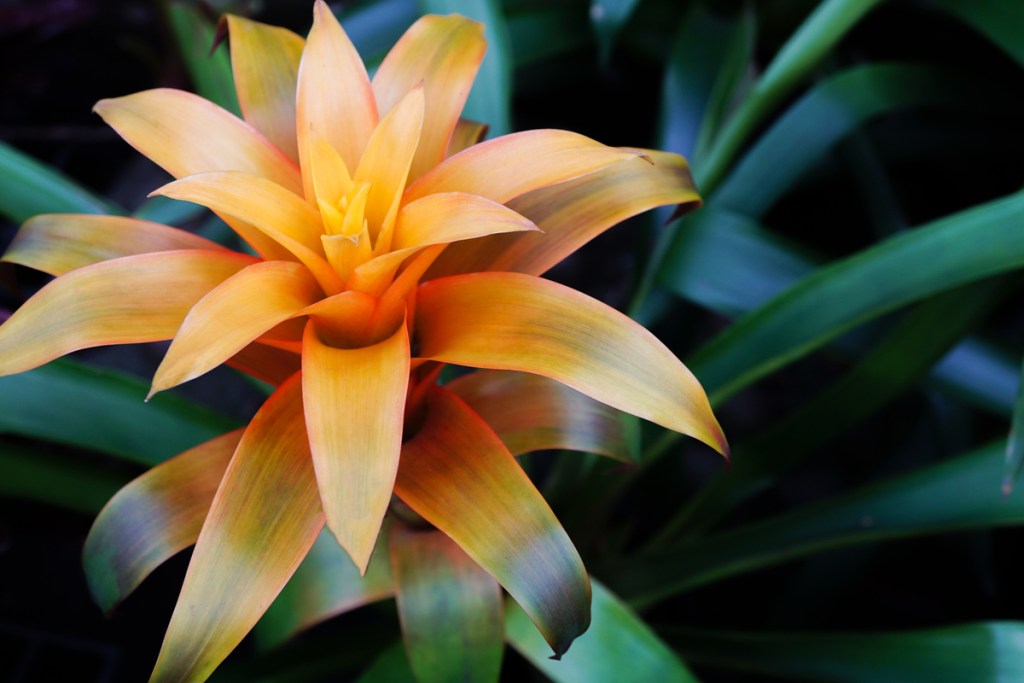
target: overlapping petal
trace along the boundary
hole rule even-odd
[[[430,392],[425,423],[415,437],[405,444],[394,491],[403,501],[457,543],[467,555],[496,578],[529,615],[558,656],[565,652],[575,637],[586,631],[590,617],[590,581],[576,550],[545,501],[494,432],[454,394],[438,387]]]
[[[249,424],[224,475],[198,540],[150,683],[205,679],[244,637],[282,589],[312,545],[324,523],[305,431],[300,375],[296,375],[277,390]]]
[[[77,350],[99,346],[166,340],[174,336],[191,307],[212,289],[257,259],[228,251],[182,250],[130,256],[79,268],[49,283],[17,310],[0,328],[0,375],[25,371]]]
[[[97,517],[85,542],[83,560],[91,594],[103,610],[108,612],[136,588],[149,573],[176,553],[195,543],[225,471],[242,435],[242,430],[235,430],[188,450],[148,471],[124,487],[110,500]]]
[[[121,257],[163,251],[204,249],[222,251],[223,247],[211,241],[183,230],[148,221],[125,217],[84,214],[44,214],[32,218],[23,225],[0,260],[19,264],[57,276],[78,268]]]
[[[728,446],[698,381],[660,341],[630,318],[581,293],[553,282],[516,273],[477,273],[433,280],[419,287],[416,310],[416,335],[420,357],[475,367],[531,372],[558,380],[606,404],[699,439],[726,455]]]

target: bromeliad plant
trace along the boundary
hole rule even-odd
[[[19,373],[81,348],[174,339],[153,380],[151,395],[181,384],[225,363],[277,387],[249,425],[183,453],[127,485],[100,514],[86,544],[86,565],[93,593],[109,609],[169,555],[195,542],[195,550],[151,680],[204,680],[245,636],[289,580],[325,525],[361,572],[366,571],[390,506],[409,507],[388,535],[400,612],[408,626],[422,608],[422,565],[450,567],[501,629],[499,584],[508,590],[559,656],[588,627],[592,589],[573,544],[509,451],[574,445],[572,437],[522,436],[514,413],[522,400],[547,400],[553,408],[601,414],[592,399],[699,439],[726,455],[728,447],[699,384],[673,353],[628,317],[578,292],[538,276],[607,227],[657,205],[698,205],[684,159],[673,154],[607,147],[577,134],[553,130],[530,131],[481,142],[484,126],[458,118],[485,50],[481,25],[458,16],[427,16],[413,25],[370,78],[344,30],[320,0],[307,42],[287,30],[228,17],[233,70],[244,121],[194,94],[158,89],[100,102],[95,109],[125,140],[178,179],[154,193],[203,205],[221,216],[257,254],[235,252],[178,229],[130,218],[54,214],[26,222],[4,259],[58,276],[0,326],[0,373]],[[436,382],[444,363],[487,369],[447,388]]]

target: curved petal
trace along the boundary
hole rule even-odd
[[[398,610],[404,642],[411,667],[419,683],[447,683],[451,681],[498,682],[504,646],[503,595],[496,580],[470,558],[448,537],[437,531],[415,531],[396,524],[390,532],[390,555]]]
[[[183,322],[154,377],[150,396],[202,375],[228,360],[269,329],[322,298],[322,292],[315,280],[302,265],[290,262],[272,261],[254,264],[238,272],[211,291],[193,307]]]
[[[633,216],[658,206],[679,204],[688,210],[695,209],[700,203],[685,159],[675,154],[643,150],[645,157],[628,160],[589,175],[528,193],[509,202],[511,208],[534,221],[544,233],[531,235],[509,235],[452,246],[427,273],[428,278],[486,270],[522,272],[533,275],[540,275],[610,227]]]
[[[299,64],[305,41],[301,37],[286,29],[257,22],[239,16],[227,15],[232,68],[239,101],[245,120],[261,132],[296,164],[299,160],[296,139],[295,97]]]
[[[401,447],[405,401],[409,377],[409,345],[406,326],[402,325],[387,339],[371,346],[352,349],[332,348],[321,341],[314,321],[307,325],[303,343],[303,394],[309,441],[327,523],[361,572],[365,572],[390,500]]]
[[[404,203],[438,192],[468,192],[502,203],[525,193],[592,173],[617,163],[639,156],[637,152],[608,147],[579,134],[558,130],[535,130],[511,134],[477,144],[444,161],[414,182],[405,193]]]
[[[93,109],[133,147],[177,178],[212,171],[239,171],[262,177],[300,194],[302,186],[298,170],[286,156],[251,126],[224,109],[192,93],[170,89],[154,89],[122,97],[100,100]]]
[[[378,121],[376,101],[363,63],[356,50],[333,14],[322,0],[317,0],[314,9],[314,21],[299,68],[297,91],[297,139],[307,199],[313,200],[312,174],[309,169],[309,145],[313,132],[322,137],[340,154],[348,169],[355,169]]]
[[[479,273],[432,280],[419,287],[416,310],[416,335],[421,357],[463,365],[530,372],[558,380],[608,405],[702,440],[725,456],[729,449],[700,384],[676,356],[648,331],[623,314],[579,292],[556,283],[516,273]]]
[[[499,370],[481,370],[458,378],[444,386],[463,400],[493,429],[514,456],[537,450],[562,449],[600,454],[626,462],[635,461],[638,448],[636,431],[631,429],[624,414],[558,382],[539,375]]]
[[[458,15],[420,17],[406,32],[387,55],[376,72],[372,83],[381,115],[390,111],[410,91],[422,83],[426,97],[426,115],[420,143],[408,177],[414,180],[443,160],[451,137],[485,52],[486,45],[481,24]]]
[[[83,267],[62,276],[41,289],[0,326],[0,375],[14,374],[33,368],[76,350],[99,346],[165,340],[173,337],[192,306],[208,292],[232,275],[257,260],[248,256],[227,251],[185,250],[130,256]]]
[[[218,490],[200,534],[152,676],[151,683],[204,680],[249,631],[285,585],[313,543],[324,523],[303,422],[300,374],[282,385],[265,403],[245,431]]]
[[[446,150],[445,158],[452,156],[482,141],[486,135],[489,127],[487,124],[460,118],[453,131]]]
[[[438,387],[428,395],[428,410],[425,423],[415,437],[404,445],[394,492],[414,510],[455,541],[476,562],[495,577],[530,616],[558,657],[566,651],[573,640],[588,628],[590,617],[590,585],[587,573],[573,545],[546,502],[493,431],[454,394]]]
[[[419,141],[424,119],[424,97],[422,88],[417,87],[410,91],[394,109],[381,120],[369,141],[353,177],[355,184],[370,183],[369,194],[366,201],[365,214],[371,237],[376,238],[378,232],[391,230],[385,220],[400,198],[405,188],[410,166]]]
[[[301,356],[297,353],[280,349],[261,343],[252,343],[224,362],[229,366],[262,381],[277,387],[301,369]]]
[[[57,276],[78,268],[121,257],[163,251],[186,250],[205,250],[224,251],[223,247],[211,241],[183,230],[148,221],[125,217],[85,214],[46,214],[33,217],[22,225],[7,251],[0,260],[22,265]]]
[[[83,563],[91,594],[104,612],[108,612],[136,588],[157,566],[196,541],[229,461],[242,435],[240,428],[188,450],[151,469],[122,488],[99,513],[85,541]]]

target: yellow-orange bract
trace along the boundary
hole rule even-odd
[[[508,449],[565,447],[602,451],[600,418],[582,430],[575,415],[599,415],[593,400],[696,437],[725,454],[728,447],[699,384],[666,347],[625,315],[539,275],[609,226],[653,206],[697,203],[684,159],[661,152],[611,148],[566,130],[529,131],[478,143],[484,128],[459,117],[485,49],[481,26],[459,16],[426,16],[412,25],[371,79],[343,29],[321,1],[307,41],[285,30],[229,16],[230,51],[244,121],[189,92],[156,89],[98,103],[96,110],[125,140],[177,178],[154,193],[200,204],[219,214],[260,256],[236,253],[183,231],[131,218],[48,215],[27,222],[4,259],[58,275],[0,327],[0,374],[22,372],[79,348],[174,339],[152,383],[157,393],[227,363],[278,387],[248,426],[184,453],[129,484],[102,512],[85,548],[92,590],[110,608],[168,555],[197,543],[152,680],[203,680],[245,636],[294,572],[325,523],[362,572],[370,560],[393,493],[442,533],[489,574],[521,604],[559,655],[589,625],[589,580],[572,543]],[[435,385],[443,362],[484,369],[476,380],[446,388]],[[520,411],[525,395],[574,410]],[[483,414],[509,414],[490,425],[470,405],[477,401]],[[546,422],[577,420],[563,431]]]

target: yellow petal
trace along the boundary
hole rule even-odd
[[[242,435],[242,430],[236,430],[190,449],[155,467],[126,485],[106,504],[97,517],[85,542],[83,560],[91,594],[104,611],[108,612],[129,594],[157,567],[176,553],[195,543],[228,463]]]
[[[237,273],[211,291],[193,307],[182,324],[154,377],[150,396],[202,375],[228,360],[260,335],[321,298],[322,292],[314,279],[302,265],[289,262],[273,261],[254,264]]]
[[[208,292],[235,273],[257,259],[227,251],[185,250],[130,256],[83,267],[62,276],[40,290],[0,326],[0,375],[14,374],[36,367],[73,351],[97,346],[165,340],[173,337],[192,306]]]
[[[245,120],[261,132],[294,162],[298,163],[296,135],[295,97],[299,64],[305,40],[289,30],[257,22],[238,16],[228,15],[227,20],[230,38],[231,62],[238,98]]]
[[[309,149],[313,134],[323,137],[340,154],[348,169],[356,168],[378,120],[376,103],[367,73],[359,55],[337,20],[322,0],[317,0],[314,9],[314,23],[308,38],[299,69],[297,92],[297,138],[307,199],[313,200],[312,174],[310,170]]]
[[[302,192],[302,186],[298,170],[286,156],[251,126],[220,107],[194,94],[172,89],[155,89],[98,102],[94,110],[130,144],[176,178],[213,171],[239,171],[262,177],[295,192]]]
[[[314,131],[310,136],[309,145],[308,167],[312,176],[314,192],[318,205],[322,202],[327,204],[333,208],[337,207],[342,198],[347,196],[352,188],[352,182],[349,171],[338,152],[321,136]]]
[[[406,326],[402,325],[387,339],[372,346],[352,349],[331,348],[321,341],[314,321],[307,325],[303,346],[303,395],[309,441],[327,524],[362,573],[366,570],[391,496],[401,448],[405,401],[409,375],[409,345]]]
[[[726,441],[700,384],[675,355],[642,326],[614,309],[573,289],[540,278],[514,273],[479,273],[432,280],[419,287],[416,303],[416,338],[421,357],[475,367],[524,371],[555,379],[601,402],[701,440],[724,455],[728,453]]]
[[[376,238],[377,232],[390,227],[385,225],[385,219],[404,191],[410,166],[420,138],[420,134],[424,121],[424,96],[422,88],[417,87],[408,93],[402,100],[379,124],[369,142],[353,178],[355,184],[371,183],[365,210],[365,217],[369,225],[371,237]]]
[[[455,395],[437,387],[428,396],[426,420],[417,435],[404,445],[395,491],[403,501],[457,543],[476,562],[497,579],[530,616],[558,656],[567,650],[573,639],[585,631],[590,621],[590,583],[580,557],[546,502],[492,430]]]
[[[227,469],[200,535],[150,683],[206,680],[215,667],[238,645],[290,578],[322,529],[323,521],[303,421],[299,374],[276,390],[249,424]]]
[[[635,436],[628,428],[622,413],[556,381],[539,375],[497,370],[480,370],[460,377],[446,384],[445,388],[455,393],[490,426],[514,455],[540,450],[571,450],[600,454],[626,462],[634,460],[636,451]]]
[[[482,141],[486,135],[488,128],[487,124],[465,119],[459,119],[449,141],[446,153],[445,158],[452,156]]]
[[[451,137],[485,52],[486,45],[481,24],[458,15],[441,16],[432,15],[421,18],[411,26],[383,60],[373,79],[373,87],[381,115],[391,111],[407,93],[422,83],[426,98],[426,115],[420,143],[410,173],[410,178],[414,180],[443,160]]]
[[[583,177],[526,194],[509,202],[510,207],[533,220],[544,233],[512,235],[454,245],[441,257],[427,274],[431,277],[488,270],[522,272],[539,275],[615,224],[654,207],[679,204],[690,210],[700,205],[685,159],[675,154],[644,150],[645,158],[632,159]]]
[[[446,160],[422,176],[408,188],[403,201],[408,202],[437,192],[466,192],[504,203],[527,192],[585,175],[637,156],[637,152],[608,147],[576,133],[557,130],[536,130],[507,135],[475,145]]]
[[[124,217],[86,214],[45,214],[30,218],[19,231],[1,260],[22,265],[57,276],[81,267],[120,257],[155,252],[189,249],[224,250],[220,245],[183,230],[147,221]]]

